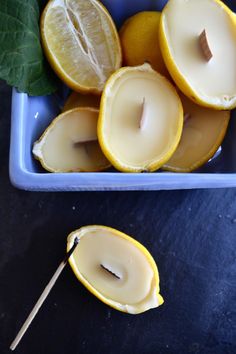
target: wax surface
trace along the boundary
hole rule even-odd
[[[121,237],[115,235],[110,231],[102,229],[89,229],[80,239],[79,244],[75,250],[71,258],[81,275],[100,293],[107,298],[124,305],[138,305],[142,306],[142,301],[145,301],[147,308],[149,303],[152,304],[157,303],[156,287],[154,283],[154,272],[149,262],[143,253],[131,243]],[[117,275],[119,279],[102,268],[102,265]]]
[[[206,157],[210,158],[209,154],[213,155],[223,137],[228,125],[230,115],[228,111],[217,111],[199,106],[188,99],[182,94],[180,94],[181,101],[182,101],[185,114],[190,116],[185,122],[181,139],[177,149],[165,166],[171,166],[181,170],[192,169],[200,163],[198,162],[202,160]]]
[[[108,165],[108,162],[102,153],[99,145],[97,141],[92,142],[85,144],[78,144],[81,142],[88,140],[92,140],[97,138],[97,122],[98,114],[97,110],[91,111],[86,110],[72,111],[68,117],[63,115],[57,120],[56,120],[51,129],[46,132],[44,139],[34,146],[34,153],[42,157],[47,165],[54,170],[66,170],[70,171],[89,170],[93,170],[94,168]]]
[[[104,134],[109,148],[119,160],[126,164],[145,168],[152,161],[157,160],[167,153],[176,138],[176,136],[180,122],[180,101],[171,85],[161,76],[150,72],[130,70],[126,75],[120,76],[113,85],[111,94],[107,93],[109,97],[107,98],[106,113],[107,118],[105,124]],[[139,130],[140,115],[141,117],[143,99],[145,99],[145,122],[143,128]]]
[[[165,33],[167,37],[171,54],[179,71],[180,71],[192,88],[202,96],[209,97],[217,97],[226,101],[236,94],[236,28],[229,16],[223,9],[221,5],[211,0],[170,0],[166,8],[164,18]],[[198,37],[204,29],[206,30],[208,42],[213,55],[212,59],[207,63],[200,49]]]

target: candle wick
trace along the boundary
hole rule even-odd
[[[184,116],[184,123],[185,123],[191,118],[191,114],[189,113],[185,113]]]
[[[207,36],[207,34],[205,28],[201,34],[200,34],[199,38],[199,42],[202,53],[206,61],[208,62],[212,59],[213,55],[213,54],[210,48]]]
[[[118,279],[121,279],[118,275],[113,272],[102,264],[100,264],[101,268],[108,272],[108,273],[112,275]]]
[[[78,148],[83,147],[84,148],[87,155],[89,155],[89,146],[93,143],[98,141],[97,136],[96,138],[92,138],[85,140],[74,142],[73,145],[75,148]]]
[[[139,123],[139,128],[141,131],[144,127],[146,123],[147,119],[146,106],[147,106],[146,104],[146,100],[144,96],[143,99],[141,106],[141,113]]]
[[[98,140],[97,137],[90,137],[92,138],[88,138],[83,140],[84,139],[75,142],[73,143],[74,147],[81,147],[87,144],[89,144],[97,141]]]

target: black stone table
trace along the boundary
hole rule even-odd
[[[132,235],[148,247],[159,265],[161,289],[165,302],[161,307],[136,316],[120,313],[106,306],[87,291],[77,280],[69,267],[65,269],[47,300],[17,349],[16,354],[100,354],[199,353],[203,354],[236,353],[236,189],[221,190],[146,192],[32,193],[17,190],[10,185],[8,174],[8,162],[10,119],[11,90],[2,82],[0,88],[0,259],[0,354],[9,353],[9,346],[39,295],[64,255],[67,235],[73,230],[83,225],[96,223],[112,226]]]

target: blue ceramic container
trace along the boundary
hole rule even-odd
[[[218,155],[205,166],[196,173],[180,174],[161,172],[152,173],[132,174],[121,173],[114,171],[98,173],[49,173],[43,170],[38,162],[33,159],[32,152],[32,145],[34,141],[38,139],[41,134],[51,121],[60,111],[61,106],[65,97],[65,88],[61,92],[50,96],[38,97],[29,97],[27,94],[19,93],[13,88],[12,103],[12,114],[10,156],[10,178],[13,185],[17,188],[34,191],[76,191],[89,190],[93,191],[102,190],[157,190],[180,189],[208,188],[232,187],[236,186],[236,133],[235,112],[232,112],[232,118],[228,132]],[[147,10],[161,10],[167,1],[162,0],[103,0],[103,2],[110,12],[118,27],[121,25],[126,18],[140,11]],[[226,4],[236,12],[236,4],[234,0],[226,0]]]

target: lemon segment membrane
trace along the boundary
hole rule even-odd
[[[107,11],[100,2],[93,0],[50,0],[43,13],[41,21],[41,28],[42,40],[46,54],[51,65],[61,79],[71,88],[76,91],[101,93],[107,79],[121,64],[121,52],[118,34],[112,19]]]

